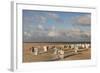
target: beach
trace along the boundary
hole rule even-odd
[[[76,60],[84,60],[91,59],[91,48],[81,49],[79,49],[77,55],[74,50],[74,49],[67,48],[67,49],[63,47],[68,43],[23,43],[23,61],[24,63],[33,62],[38,62],[53,61],[61,61]],[[64,58],[62,59],[59,58],[59,55],[55,55],[54,52],[55,51],[51,48],[54,46],[56,46],[58,49],[59,47],[64,49],[62,49],[64,52]],[[34,55],[34,52],[31,51],[32,46],[33,47],[35,47],[39,48],[40,53],[37,54],[39,55]],[[49,46],[49,48],[47,52],[45,52],[41,53],[42,49],[43,51],[43,46]],[[70,42],[69,45],[71,44]]]

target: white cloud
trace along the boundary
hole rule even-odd
[[[37,24],[45,24],[46,22],[46,17],[41,15],[35,15],[34,18],[35,21],[33,21]]]
[[[90,32],[85,31],[81,31],[77,29],[73,30],[75,29],[71,30],[68,30],[64,31],[66,30],[62,31],[51,31],[53,30],[45,31],[44,30],[35,32],[35,31],[30,34],[32,35],[28,34],[30,33],[24,32],[25,35],[27,35],[27,37],[24,36],[27,42],[28,41],[33,42],[33,41],[36,42],[42,42],[47,41],[45,42],[56,41],[54,42],[60,41],[64,42],[67,41],[65,42],[78,41],[87,41],[88,40],[89,41],[91,37],[91,36]]]
[[[40,24],[37,26],[39,30],[44,30],[44,27]]]
[[[54,31],[50,31],[49,33],[48,31],[48,36],[52,37],[59,36],[61,34],[59,33]]]
[[[87,37],[91,37],[91,32],[87,31],[83,32],[83,35],[86,35]]]
[[[27,32],[24,32],[24,36],[31,37],[31,34]]]
[[[70,31],[69,29],[69,34],[71,34],[73,36],[79,36],[81,34],[80,29],[71,29]]]
[[[58,14],[48,12],[47,14],[48,18],[52,18],[57,19],[59,18]]]
[[[86,25],[90,25],[91,23],[91,15],[84,15],[80,16],[77,16],[72,18],[73,22],[73,23],[77,25],[77,24],[80,25],[84,25],[82,26]]]
[[[44,16],[39,16],[38,22],[39,20],[40,22],[39,23],[45,24],[46,22],[46,17]]]
[[[31,37],[33,35],[28,32],[24,31],[24,42],[25,40],[29,40]],[[28,41],[26,41],[26,42],[27,42]]]
[[[61,19],[58,14],[49,12],[45,13],[45,15],[35,15],[31,18],[28,18],[23,21],[26,21],[27,19],[27,23],[24,24],[28,24],[23,26],[27,28],[23,28],[25,29],[23,30],[28,32],[24,32],[24,37],[27,39],[31,39],[28,41],[35,41],[33,40],[37,41],[42,40],[46,41],[46,39],[58,41],[60,40],[65,41],[70,41],[83,39],[83,40],[87,39],[91,37],[91,33],[87,31],[82,31],[79,29],[74,28],[72,29],[68,28],[70,29],[59,30],[57,27],[57,31],[55,25],[55,24],[49,27],[45,26],[46,24],[47,19],[51,19],[56,22],[56,25],[58,22],[58,25]],[[77,24],[80,25],[90,25],[91,23],[91,16],[89,15],[85,15],[81,16],[73,17],[73,20],[70,22],[72,22],[77,25]],[[33,23],[35,25],[33,26]],[[35,27],[36,28],[32,28],[34,27]],[[52,37],[54,38],[51,38]]]
[[[91,20],[89,16],[90,15],[86,15],[84,16],[80,16],[77,21],[78,21],[79,24],[91,24]]]

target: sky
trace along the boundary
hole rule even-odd
[[[26,42],[84,42],[82,41],[89,42],[91,39],[91,13],[74,12],[66,12],[50,11],[44,11],[28,10],[23,10],[23,37],[24,38],[23,41]]]

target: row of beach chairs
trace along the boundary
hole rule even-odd
[[[42,46],[42,49],[35,47],[31,47],[30,49],[32,54],[36,56],[40,54],[48,53],[50,50],[54,51],[50,54],[54,54],[52,55],[57,56],[52,59],[59,59],[57,58],[62,59],[66,58],[65,57],[77,54],[82,51],[87,50],[89,47],[90,49],[90,44],[86,45],[85,46],[83,45],[78,46],[72,45],[66,45],[62,47],[60,47],[54,46],[50,48],[47,46]]]

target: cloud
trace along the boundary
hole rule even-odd
[[[29,15],[24,15],[23,22],[24,27],[23,25],[24,28],[23,28],[25,32],[25,34],[24,35],[28,37],[30,37],[27,35],[31,35],[35,34],[38,35],[38,33],[41,33],[39,32],[45,29],[46,19],[46,17],[42,15],[38,15],[37,13],[33,12],[33,15],[31,12],[31,15],[27,16]],[[27,33],[26,34],[26,32],[27,32]],[[36,33],[37,31],[37,34]]]
[[[72,18],[73,24],[76,25],[87,26],[91,25],[91,15],[90,14],[86,14],[86,15],[77,16]]]
[[[51,30],[47,31],[42,30],[40,31],[35,31],[31,33],[31,37],[28,33],[25,32],[26,35],[27,33],[27,37],[25,38],[29,37],[27,41],[26,39],[25,41],[34,42],[70,42],[77,41],[75,42],[84,41],[90,41],[91,35],[91,33],[87,31],[82,31],[78,29],[70,29],[72,30],[68,30],[56,31]]]
[[[47,12],[46,14],[48,18],[58,19],[59,17],[59,15],[55,13]]]
[[[49,31],[48,34],[49,37],[52,37],[61,36],[61,33],[54,31]]]
[[[24,35],[24,41],[27,40],[29,40],[32,36],[33,35],[29,32],[24,31],[23,37]]]
[[[90,37],[91,36],[91,32],[89,31],[83,31],[77,28],[78,29],[74,29],[68,30],[67,35],[69,34],[69,35],[73,37],[78,36],[76,37],[81,37],[81,35],[86,35],[84,36]]]
[[[68,30],[68,33],[74,35],[75,36],[76,35],[80,35],[81,33],[80,32],[81,30],[77,28],[76,30],[75,28],[73,29]]]
[[[32,35],[30,33],[26,32],[24,32],[24,35],[30,37]]]
[[[47,12],[46,15],[47,19],[51,19],[56,23],[62,23],[63,21],[59,15],[59,14],[52,12]]]
[[[89,37],[91,36],[91,32],[84,32],[84,36],[85,35]]]
[[[87,30],[85,30],[85,26],[83,32],[81,29],[74,27],[76,28],[73,28],[73,26],[70,28],[70,24],[69,22],[73,23],[73,25],[87,26],[87,25],[90,26],[91,22],[91,15],[89,14],[84,14],[79,16],[75,16],[71,19],[69,18],[68,17],[67,22],[66,19],[63,19],[63,21],[62,21],[62,17],[60,16],[59,15],[59,14],[52,12],[44,12],[46,13],[42,12],[43,13],[39,12],[34,12],[32,15],[28,16],[24,16],[23,22],[24,26],[24,41],[33,42],[59,42],[57,41],[62,42],[60,41],[64,42],[77,41],[88,41],[86,40],[90,41],[91,35],[91,33]],[[48,21],[48,20],[53,21],[53,25],[52,22],[49,26]],[[68,24],[68,27],[63,29],[64,28],[60,25],[67,26]],[[64,21],[66,21],[66,24],[66,25],[62,22]],[[62,28],[59,27],[61,26]],[[72,28],[74,29],[70,29]]]
[[[40,23],[37,27],[38,30],[44,30],[44,28]]]
[[[40,15],[36,15],[35,20],[37,20],[37,24],[45,24],[46,22],[46,17],[41,15],[40,17]]]

